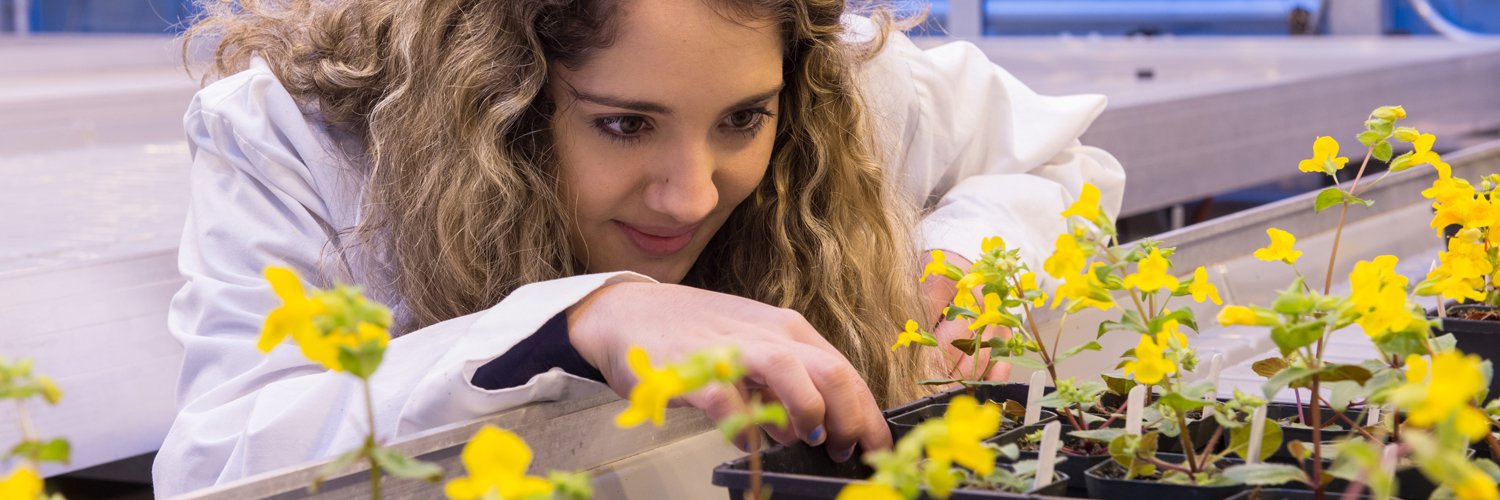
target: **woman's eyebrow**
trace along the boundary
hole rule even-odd
[[[592,94],[570,87],[570,91],[577,100],[610,107],[625,109],[642,113],[660,114],[669,116],[674,113],[670,108],[663,104],[650,101],[628,99],[602,95]],[[783,84],[778,83],[775,87],[745,98],[728,107],[726,111],[745,107],[768,100],[778,95],[783,88]]]

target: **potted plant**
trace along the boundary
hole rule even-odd
[[[1407,115],[1400,106],[1384,106],[1371,113],[1357,139],[1368,148],[1354,180],[1341,184],[1336,175],[1349,161],[1338,155],[1338,142],[1329,136],[1316,139],[1312,158],[1301,161],[1299,170],[1333,176],[1335,185],[1320,192],[1313,201],[1316,212],[1338,206],[1340,214],[1321,287],[1316,291],[1295,266],[1302,253],[1294,248],[1295,236],[1275,228],[1268,229],[1271,244],[1254,252],[1257,258],[1289,264],[1298,277],[1267,307],[1230,305],[1218,317],[1220,324],[1266,327],[1279,355],[1256,362],[1255,371],[1267,378],[1263,388],[1268,397],[1288,388],[1297,397],[1294,405],[1277,408],[1290,437],[1285,451],[1303,467],[1264,464],[1251,467],[1259,477],[1291,478],[1310,487],[1312,498],[1323,499],[1330,488],[1343,487],[1349,499],[1367,490],[1379,499],[1391,496],[1398,463],[1414,464],[1426,478],[1463,498],[1496,498],[1494,476],[1500,476],[1492,461],[1471,461],[1466,453],[1470,440],[1485,439],[1497,446],[1489,430],[1493,423],[1478,406],[1488,385],[1489,362],[1459,352],[1454,335],[1436,336],[1423,308],[1411,300],[1407,278],[1396,272],[1397,257],[1388,255],[1356,263],[1350,275],[1348,294],[1330,294],[1345,217],[1351,206],[1372,204],[1360,196],[1393,172],[1431,163],[1439,172],[1439,181],[1423,195],[1439,200],[1433,226],[1440,230],[1452,222],[1467,226],[1450,240],[1441,265],[1416,287],[1416,293],[1474,300],[1483,299],[1484,278],[1474,279],[1475,266],[1492,265],[1477,219],[1471,221],[1476,206],[1488,199],[1450,176],[1450,169],[1431,148],[1434,137],[1395,124]],[[1337,330],[1357,325],[1374,344],[1378,356],[1361,363],[1337,364],[1323,358],[1329,337]],[[1390,163],[1390,170],[1374,181],[1360,186],[1371,158]],[[1392,141],[1411,142],[1412,151],[1392,159]],[[1384,407],[1389,411],[1371,427],[1366,425],[1364,414]],[[1330,446],[1337,446],[1336,459],[1328,460]]]

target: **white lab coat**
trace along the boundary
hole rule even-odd
[[[364,402],[354,376],[326,371],[304,360],[297,348],[286,344],[265,355],[255,345],[265,314],[279,303],[261,274],[269,264],[289,265],[315,284],[326,286],[341,263],[324,260],[337,230],[353,227],[359,219],[360,178],[330,155],[336,142],[326,125],[303,112],[262,62],[250,68],[205,87],[194,98],[184,120],[192,151],[192,204],[181,243],[180,270],[188,281],[171,302],[169,329],[186,351],[178,392],[179,411],[153,467],[155,493],[169,496],[340,453],[358,446],[366,430]],[[968,43],[955,43],[924,51],[898,33],[863,70],[862,86],[881,131],[899,183],[914,200],[927,200],[931,210],[918,227],[920,249],[941,249],[975,259],[982,238],[994,234],[1031,251],[1028,258],[1035,270],[1065,227],[1059,213],[1076,198],[1084,181],[1099,186],[1107,212],[1118,213],[1125,175],[1119,163],[1102,150],[1080,145],[1077,139],[1106,105],[1103,96],[1040,97]],[[623,272],[579,276],[526,285],[490,309],[416,330],[394,340],[373,380],[374,413],[380,438],[386,440],[508,409],[528,402],[575,397],[604,389],[602,385],[554,369],[519,387],[486,391],[468,383],[477,367],[496,358],[561,311],[605,283],[650,280],[638,274]]]

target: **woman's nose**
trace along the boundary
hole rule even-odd
[[[675,222],[687,224],[701,222],[716,207],[718,200],[718,189],[714,182],[715,157],[711,146],[703,139],[678,143],[662,159],[658,174],[646,188],[645,201],[649,209],[670,217]]]

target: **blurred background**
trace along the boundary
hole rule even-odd
[[[1103,93],[1112,104],[1082,140],[1116,154],[1131,176],[1121,224],[1128,240],[1178,229],[1321,187],[1321,176],[1298,175],[1295,162],[1308,156],[1313,137],[1344,131],[1338,138],[1351,146],[1361,118],[1378,105],[1404,105],[1413,118],[1410,125],[1441,137],[1436,150],[1446,152],[1500,138],[1500,0],[952,0],[895,4],[907,13],[928,12],[928,21],[913,32],[925,47],[965,38],[1040,93]],[[150,461],[175,412],[174,391],[181,350],[165,333],[166,304],[179,286],[175,249],[186,210],[188,153],[180,118],[199,83],[184,72],[175,38],[197,11],[187,0],[0,0],[0,213],[0,358],[34,358],[36,371],[56,378],[66,397],[57,407],[30,402],[30,416],[44,436],[65,436],[73,442],[72,462],[43,469],[69,498],[150,498]],[[19,441],[16,409],[0,404],[0,447]]]

